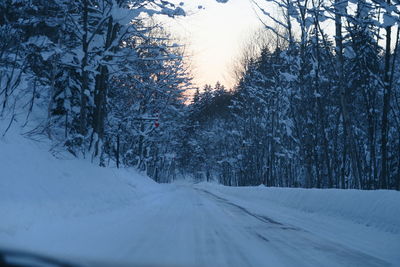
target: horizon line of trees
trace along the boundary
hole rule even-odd
[[[162,0],[5,0],[0,3],[0,103],[1,135],[5,135],[11,127],[21,127],[25,136],[36,139],[44,137],[51,140],[53,155],[66,150],[77,157],[89,158],[101,166],[134,166],[158,182],[169,182],[179,176],[218,181],[223,184],[233,186],[257,185],[316,188],[400,189],[400,77],[398,45],[399,39],[399,11],[397,2],[389,0],[330,1],[324,0],[265,0],[277,6],[283,15],[274,18],[260,3],[264,0],[253,1],[261,13],[278,26],[274,27],[265,22],[266,30],[249,45],[236,69],[237,86],[228,92],[219,82],[213,87],[208,85],[195,93],[192,104],[185,105],[185,91],[193,88],[189,71],[185,61],[184,47],[178,44],[165,28],[152,19],[154,15],[177,16],[185,14],[181,7]],[[335,34],[325,32],[326,23],[334,24]]]
[[[399,13],[398,4],[387,1],[343,1],[305,0],[299,1],[286,0],[282,1],[266,1],[276,3],[282,12],[282,19],[274,18],[258,4],[263,14],[276,22],[277,27],[266,26],[265,36],[250,44],[249,49],[245,51],[241,64],[237,69],[238,83],[233,91],[222,90],[218,83],[214,89],[208,86],[194,96],[186,130],[185,144],[180,163],[182,167],[199,179],[216,179],[223,184],[236,186],[257,185],[316,188],[400,189],[400,76],[398,48],[399,37],[398,18]],[[325,23],[334,23],[336,33],[332,36],[325,32]]]

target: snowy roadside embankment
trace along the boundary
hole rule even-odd
[[[374,191],[349,190],[331,189],[311,189],[289,188],[269,188],[264,186],[252,187],[228,187],[212,184],[202,183],[197,186],[199,187],[246,206],[250,204],[254,208],[261,208],[254,205],[265,206],[271,204],[276,204],[284,208],[294,209],[299,211],[338,218],[348,221],[369,226],[385,231],[400,234],[400,192],[380,190]]]
[[[49,143],[36,142],[22,137],[17,133],[11,133],[0,139],[0,212],[1,216],[0,225],[0,245],[12,243],[25,235],[37,226],[41,226],[64,223],[77,219],[110,212],[130,206],[137,200],[147,197],[151,197],[155,192],[159,192],[162,188],[153,181],[131,169],[100,168],[88,160],[76,159],[66,153],[63,155],[63,159],[57,159],[48,151]]]

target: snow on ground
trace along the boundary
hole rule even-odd
[[[400,232],[400,192],[396,191],[378,190],[371,191],[353,190],[321,189],[268,188],[264,186],[252,187],[226,187],[204,183],[203,186],[208,189],[238,200],[259,203],[271,203],[301,211],[340,218],[382,230],[399,234]]]
[[[24,138],[17,133],[11,133],[0,139],[0,247],[5,246],[28,247],[33,249],[40,246],[41,240],[26,240],[38,228],[44,227],[42,235],[46,235],[46,228],[55,225],[63,225],[76,221],[87,221],[89,217],[102,216],[133,205],[140,199],[151,198],[156,192],[161,192],[162,188],[152,180],[130,169],[101,168],[93,164],[89,160],[75,159],[67,154],[60,156],[64,159],[57,159],[49,151],[49,143],[35,141]]]
[[[85,160],[77,160],[62,154],[62,159],[57,159],[48,152],[49,143],[27,140],[18,134],[10,134],[0,140],[0,248],[14,248],[35,252],[92,266],[140,266],[144,265],[159,266],[400,266],[400,203],[399,192],[388,191],[324,190],[286,189],[261,187],[239,188],[230,188],[208,183],[195,184],[183,181],[168,185],[160,185],[131,169],[100,168]]]
[[[394,266],[400,266],[400,192],[379,190],[375,191],[324,189],[269,188],[264,186],[252,187],[227,187],[210,183],[199,183],[196,187],[246,209],[251,212],[261,216],[267,215],[285,224],[294,226],[336,243],[362,251],[369,255],[374,255],[389,262]]]

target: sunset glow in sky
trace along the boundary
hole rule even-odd
[[[191,58],[192,71],[196,85],[201,86],[205,84],[214,84],[219,81],[228,87],[234,86],[234,81],[232,77],[232,64],[247,41],[252,35],[261,25],[257,17],[249,0],[230,0],[226,4],[219,3],[215,0],[186,0],[184,6],[188,16],[169,20],[164,23],[170,31],[180,37],[187,46],[187,53]],[[202,5],[203,9],[197,7]]]

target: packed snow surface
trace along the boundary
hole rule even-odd
[[[319,190],[268,188],[264,187],[234,188],[207,183],[178,182],[168,185],[160,185],[131,169],[100,168],[89,162],[59,154],[57,159],[47,151],[48,144],[29,140],[15,135],[8,135],[0,140],[0,248],[15,249],[34,252],[91,266],[103,265],[108,266],[322,266],[400,266],[400,193],[391,191]]]

